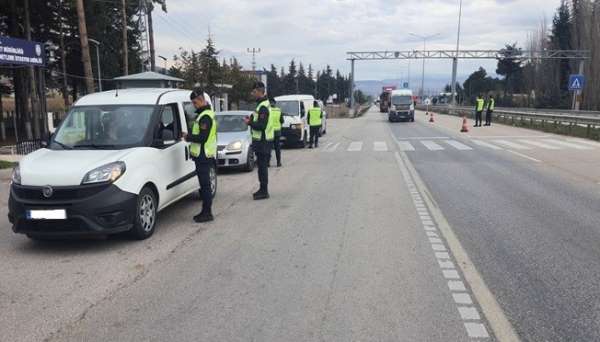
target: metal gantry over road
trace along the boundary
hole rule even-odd
[[[529,50],[511,50],[501,49],[499,50],[416,50],[392,51],[371,51],[347,52],[347,58],[351,63],[351,90],[350,94],[354,94],[355,66],[355,61],[368,61],[391,60],[414,59],[517,59],[529,60],[536,59],[559,59],[580,60],[579,71],[583,75],[583,62],[591,57],[589,50],[541,50],[537,51]],[[354,107],[354,99],[351,95],[351,106]]]

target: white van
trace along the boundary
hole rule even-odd
[[[24,157],[13,173],[9,201],[9,220],[13,225],[14,232],[25,234],[34,240],[50,236],[110,234],[128,231],[136,239],[146,239],[154,233],[158,212],[180,199],[198,190],[199,185],[188,144],[181,138],[190,130],[189,124],[196,116],[189,98],[191,91],[171,89],[127,89],[87,95],[76,102],[49,141],[47,146]],[[213,197],[217,190],[216,164],[210,172]]]
[[[282,140],[287,146],[295,145],[306,146],[310,138],[310,131],[306,121],[308,110],[312,108],[315,100],[312,95],[287,95],[283,96],[275,97],[276,106],[281,109],[284,120],[282,127]]]
[[[390,122],[397,121],[410,121],[414,122],[414,112],[415,110],[412,90],[408,89],[402,89],[398,90],[392,90],[390,97],[390,106],[388,110],[388,119]]]

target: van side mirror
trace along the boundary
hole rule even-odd
[[[47,148],[51,143],[55,135],[54,133],[50,134],[46,134],[44,138],[40,143],[41,147],[43,148]]]

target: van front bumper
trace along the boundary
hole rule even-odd
[[[300,142],[302,137],[302,130],[300,129],[296,129],[287,127],[283,127],[281,131],[281,141],[287,145],[291,145],[296,144]]]
[[[47,198],[43,195],[43,187],[17,185],[13,184],[10,191],[8,217],[14,232],[38,237],[52,236],[107,235],[127,231],[133,227],[137,209],[137,195],[122,190],[117,186],[110,184],[92,185],[65,187],[54,187],[51,196]],[[53,220],[28,219],[28,213],[32,210],[62,210],[66,210],[66,219]]]

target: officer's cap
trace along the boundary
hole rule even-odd
[[[190,100],[193,100],[201,96],[204,97],[205,97],[205,93],[203,89],[199,87],[197,87],[196,86],[190,95]]]
[[[253,86],[253,89],[256,90],[264,90],[266,88],[264,83],[260,81],[256,81]]]

